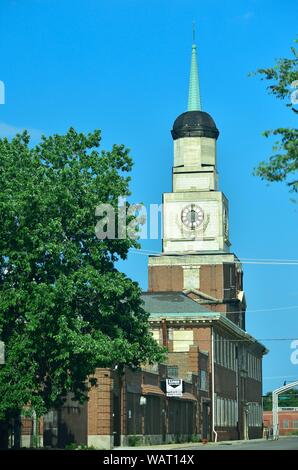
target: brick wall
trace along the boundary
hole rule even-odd
[[[113,386],[112,371],[109,369],[96,369],[94,376],[97,380],[96,385],[92,387],[89,393],[88,412],[88,435],[112,435],[112,415],[111,411],[112,407],[112,390]]]
[[[298,433],[298,411],[286,411],[280,410],[278,414],[279,430],[280,435],[288,435],[294,432]],[[272,427],[273,422],[272,415],[272,411],[264,411],[263,416],[264,426],[268,427],[268,428]]]
[[[242,271],[239,271],[239,267],[237,263],[225,263],[221,264],[200,265],[199,284],[194,288],[205,294],[219,300],[219,304],[212,304],[207,301],[201,305],[213,311],[225,313],[229,319],[241,327],[245,329],[245,317],[244,306],[237,296],[239,292],[243,290],[242,279]],[[183,267],[178,265],[170,265],[166,266],[148,266],[148,273],[149,283],[148,292],[184,291],[184,286]],[[198,296],[190,292],[189,296],[194,299]],[[239,314],[242,310],[244,314]]]

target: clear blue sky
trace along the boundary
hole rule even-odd
[[[263,129],[296,125],[294,116],[282,104],[266,94],[265,85],[257,78],[248,78],[248,72],[273,64],[276,58],[287,55],[297,33],[298,3],[294,0],[136,0],[1,0],[0,26],[1,50],[0,79],[6,84],[6,104],[0,107],[0,134],[10,136],[21,128],[30,129],[35,141],[41,133],[63,133],[70,125],[85,132],[99,127],[103,133],[103,147],[108,148],[114,143],[123,143],[130,147],[135,164],[132,176],[132,200],[136,202],[161,203],[161,193],[171,191],[172,142],[170,132],[174,119],[186,109],[191,46],[191,24],[196,20],[203,109],[213,116],[221,133],[218,143],[220,186],[230,200],[230,231],[233,251],[241,258],[298,259],[297,248],[298,233],[297,214],[298,206],[290,202],[290,195],[283,185],[268,185],[251,175],[254,166],[270,154],[271,144],[260,135]],[[248,303],[247,328],[256,338],[298,338],[298,309],[284,309],[298,304],[298,266],[244,265],[246,294]],[[280,385],[285,380],[298,379],[298,366],[290,363],[290,341],[263,341],[271,351],[264,361],[264,392]],[[147,256],[132,253],[120,267],[147,289]],[[143,249],[160,251],[161,241],[142,242]],[[249,312],[251,311],[281,307],[278,311]]]

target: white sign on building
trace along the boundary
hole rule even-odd
[[[183,394],[183,380],[181,379],[166,379],[166,395],[169,397],[181,397]]]

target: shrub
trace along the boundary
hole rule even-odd
[[[141,437],[136,435],[132,435],[128,437],[128,445],[134,447],[134,446],[138,446],[141,442]]]

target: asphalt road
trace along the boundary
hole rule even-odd
[[[221,443],[215,444],[211,443],[203,446],[192,447],[192,450],[203,450],[201,451],[210,450],[273,450],[298,450],[298,436],[293,437],[281,438],[275,441],[269,440],[261,440],[241,442],[230,443]],[[183,450],[189,450],[186,446]],[[180,447],[179,450],[182,450]]]

